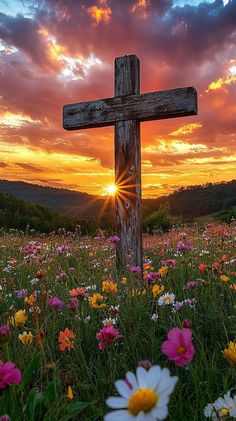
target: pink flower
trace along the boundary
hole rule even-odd
[[[138,367],[142,367],[147,370],[149,370],[150,369],[152,365],[151,361],[147,360],[139,360],[138,363]]]
[[[112,326],[107,326],[103,328],[96,334],[96,337],[99,342],[99,349],[102,350],[103,350],[111,345],[115,339],[122,337],[122,336],[117,329],[116,329]]]
[[[4,389],[13,384],[19,384],[21,380],[21,373],[19,369],[15,367],[14,363],[13,363],[9,361],[4,364],[4,362],[0,360],[0,390]]]
[[[116,246],[119,241],[120,241],[120,237],[119,237],[115,235],[110,237],[106,240],[109,242],[109,243],[115,246]]]
[[[140,266],[130,266],[129,265],[128,270],[134,274],[140,273],[141,271],[141,270]]]
[[[195,353],[195,349],[192,343],[192,331],[187,328],[172,328],[168,333],[168,340],[162,344],[162,351],[170,360],[174,361],[177,366],[183,366],[187,363],[192,361],[194,353]]]
[[[79,306],[79,302],[77,298],[78,297],[70,297],[69,299],[69,303],[67,304],[67,308],[70,310],[74,310]]]

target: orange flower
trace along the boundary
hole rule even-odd
[[[36,298],[34,294],[29,295],[31,296],[25,297],[24,302],[30,306],[34,306],[32,305],[36,304]]]
[[[75,297],[80,296],[85,297],[86,295],[86,289],[82,287],[79,287],[75,288],[69,291],[70,296]]]
[[[228,287],[231,289],[236,291],[236,283],[232,284]]]
[[[200,263],[198,267],[199,270],[203,273],[206,271],[207,267],[204,263]]]
[[[61,351],[65,351],[67,348],[70,352],[70,350],[74,349],[74,341],[75,335],[72,330],[71,330],[67,328],[65,330],[60,332],[58,340],[59,344],[60,342],[59,348]]]

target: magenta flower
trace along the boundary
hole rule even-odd
[[[50,298],[48,302],[49,306],[50,306],[56,309],[61,309],[64,305],[64,304],[59,298],[55,296],[55,297]]]
[[[4,364],[4,362],[0,360],[0,390],[4,389],[13,384],[19,384],[21,380],[21,373],[19,369],[15,367],[15,364],[9,361]]]
[[[107,326],[103,328],[96,334],[96,337],[99,342],[99,349],[102,350],[103,350],[108,347],[118,338],[122,337],[122,336],[117,329],[116,329],[112,326]]]
[[[146,280],[148,284],[151,284],[157,282],[161,280],[160,277],[160,276],[159,272],[149,272],[146,277]]]
[[[79,301],[78,301],[77,297],[70,297],[69,299],[69,303],[67,304],[67,308],[71,310],[75,310],[79,305]]]
[[[119,237],[115,235],[116,236],[112,236],[107,239],[108,242],[113,245],[116,246],[119,241],[120,241],[120,237]]]
[[[0,417],[0,421],[10,421],[10,417],[6,414],[1,416]]]
[[[192,343],[192,331],[187,328],[172,328],[168,333],[168,340],[162,344],[162,351],[170,360],[174,361],[177,366],[183,366],[187,363],[192,361],[194,353],[195,353],[195,349]]]
[[[187,319],[184,319],[182,323],[183,328],[190,328],[191,326],[191,320]]]

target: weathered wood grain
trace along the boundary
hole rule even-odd
[[[134,120],[144,121],[170,118],[187,116],[197,114],[197,93],[194,87],[190,87],[140,94],[136,92],[131,95],[131,82],[126,81],[126,85],[128,94],[118,94],[114,97],[101,100],[65,105],[63,109],[63,127],[67,130],[73,130],[112,125],[116,122],[127,120]],[[115,92],[122,92],[119,88],[118,82],[115,82]],[[130,67],[130,78],[134,71],[134,66]],[[116,65],[122,67],[119,64],[119,59],[116,59]],[[127,57],[134,57],[132,56],[124,56]]]
[[[101,100],[65,105],[63,109],[63,127],[67,130],[82,129],[114,125],[115,129],[115,181],[118,187],[118,193],[115,198],[115,205],[117,232],[120,238],[117,248],[117,268],[123,270],[129,265],[140,266],[142,276],[142,249],[141,194],[141,167],[140,122],[144,121],[187,116],[197,114],[197,93],[194,87],[190,87],[140,94],[140,70],[139,59],[134,55],[115,58],[115,88],[114,97]]]
[[[115,126],[115,182],[118,187],[118,193],[115,198],[115,206],[117,233],[120,238],[120,241],[117,246],[117,269],[124,270],[128,265],[135,266],[140,266],[142,273],[142,229],[141,206],[141,161],[140,138],[140,124],[138,120],[116,121]],[[140,89],[140,65],[137,56],[126,56],[115,59],[115,95],[121,96],[122,95],[138,94]]]

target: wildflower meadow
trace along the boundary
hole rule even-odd
[[[61,230],[60,234],[40,235],[28,234],[13,230],[7,233],[1,231],[0,244],[1,279],[0,284],[0,420],[25,421],[73,420],[138,421],[170,420],[175,421],[227,420],[236,418],[236,226],[233,221],[231,225],[207,224],[201,227],[197,225],[176,228],[165,234],[144,237],[143,267],[129,267],[122,273],[117,272],[115,262],[115,248],[120,239],[115,236],[82,237],[78,234]]]

